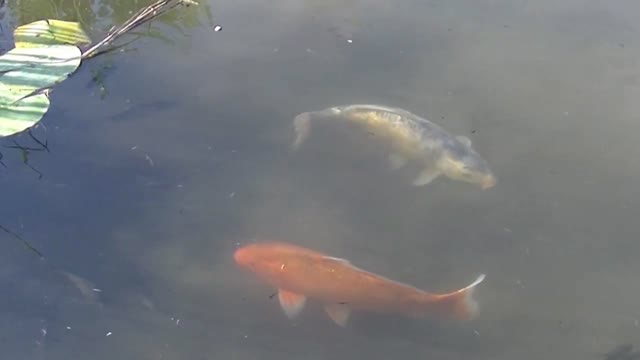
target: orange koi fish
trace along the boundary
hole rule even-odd
[[[329,256],[312,250],[281,242],[260,242],[241,247],[234,252],[234,260],[238,265],[251,271],[267,283],[277,289],[280,304],[288,318],[293,318],[299,314],[304,306],[307,298],[313,299],[323,304],[329,317],[340,326],[346,326],[352,310],[402,314],[410,316],[439,316],[452,319],[467,320],[474,318],[478,312],[478,306],[472,296],[475,286],[484,280],[485,274],[481,275],[470,285],[453,292],[442,294],[429,293],[408,285],[391,280],[355,267],[347,260]]]

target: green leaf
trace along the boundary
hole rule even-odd
[[[75,46],[69,45],[52,45],[46,47],[24,48],[15,48],[0,56],[0,107],[4,104],[10,104],[37,91],[51,87],[65,79],[79,67],[81,60],[81,50]]]
[[[91,43],[90,39],[81,27],[79,23],[73,22],[48,19],[50,20],[42,20],[34,22],[17,27],[14,31],[14,42],[16,48],[37,47],[52,45],[78,45]]]
[[[0,105],[0,137],[15,134],[27,129],[36,124],[44,115],[47,111],[50,103],[46,94],[38,94],[36,95],[27,97],[10,105]]]
[[[42,118],[49,108],[49,99],[42,91],[50,88],[65,79],[79,67],[81,60],[81,52],[78,47],[71,45],[51,45],[44,47],[31,47],[15,48],[0,56],[0,137],[15,134],[33,126]]]

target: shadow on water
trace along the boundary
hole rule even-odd
[[[472,329],[463,329],[466,327],[446,326],[440,321],[431,321],[424,319],[414,319],[398,316],[366,314],[354,317],[351,327],[353,332],[366,337],[370,341],[393,341],[404,340],[425,347],[443,351],[457,351],[477,354],[481,343]]]

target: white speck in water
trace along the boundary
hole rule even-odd
[[[477,330],[473,330],[473,331],[476,336],[480,336],[480,334]]]
[[[179,325],[180,321],[180,319],[177,319],[176,321],[176,325]]]
[[[229,198],[233,198],[235,196],[235,192],[233,192],[229,194]]]
[[[505,232],[510,233],[513,231],[509,228],[506,228],[505,226],[504,230]]]
[[[145,154],[145,157],[146,159],[153,168],[154,164],[154,163],[150,156],[147,154]]]
[[[244,338],[247,339],[248,337],[248,335],[244,335]]]
[[[93,288],[92,291],[97,292],[102,292],[102,290],[97,288]]]
[[[348,43],[352,43],[354,41],[352,39],[348,39],[347,41]]]
[[[107,335],[107,337],[112,335],[112,332],[107,332],[106,337]]]
[[[213,32],[218,32],[222,30],[222,27],[219,25],[215,25],[213,29],[215,31]]]
[[[42,328],[41,330],[42,334],[43,337],[47,335],[47,331],[46,328]]]
[[[66,326],[66,328],[67,330],[71,330],[71,327],[70,326]]]
[[[183,185],[182,184],[178,184],[177,187],[179,188],[183,188]]]
[[[137,145],[136,145],[132,147],[131,150],[136,150],[137,149]]]

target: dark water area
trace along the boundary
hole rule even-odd
[[[37,146],[26,133],[0,140],[5,168],[0,168],[0,225],[21,235],[45,255],[42,261],[6,233],[0,232],[0,279],[5,295],[0,298],[0,349],[10,359],[280,359],[284,358],[415,359],[602,359],[618,345],[640,343],[640,274],[637,217],[640,210],[640,150],[638,146],[640,75],[640,6],[636,2],[459,0],[455,1],[254,1],[223,1],[172,11],[172,15],[152,25],[158,36],[145,36],[129,46],[137,50],[92,59],[52,92],[50,110],[32,134],[48,141],[49,151],[30,151],[26,166],[19,151],[4,146]],[[256,238],[286,241],[345,258],[364,269],[431,291],[450,291],[469,284],[480,272],[488,275],[476,292],[480,317],[465,323],[354,313],[346,329],[334,325],[316,302],[309,301],[298,319],[287,320],[270,288],[233,264],[232,251]],[[497,175],[498,185],[488,190],[442,178],[424,187],[412,187],[412,173],[390,170],[374,140],[342,125],[317,127],[301,151],[291,152],[292,120],[298,113],[353,103],[381,104],[404,108],[437,123],[455,135],[467,135]],[[88,9],[72,1],[54,0],[58,14],[45,5],[7,0],[1,19],[4,44],[16,25],[55,15],[71,21],[80,13],[93,40],[148,2],[95,1]],[[87,297],[62,272],[71,273],[92,282]],[[104,95],[91,78],[103,67]],[[623,354],[609,360],[627,360]]]

